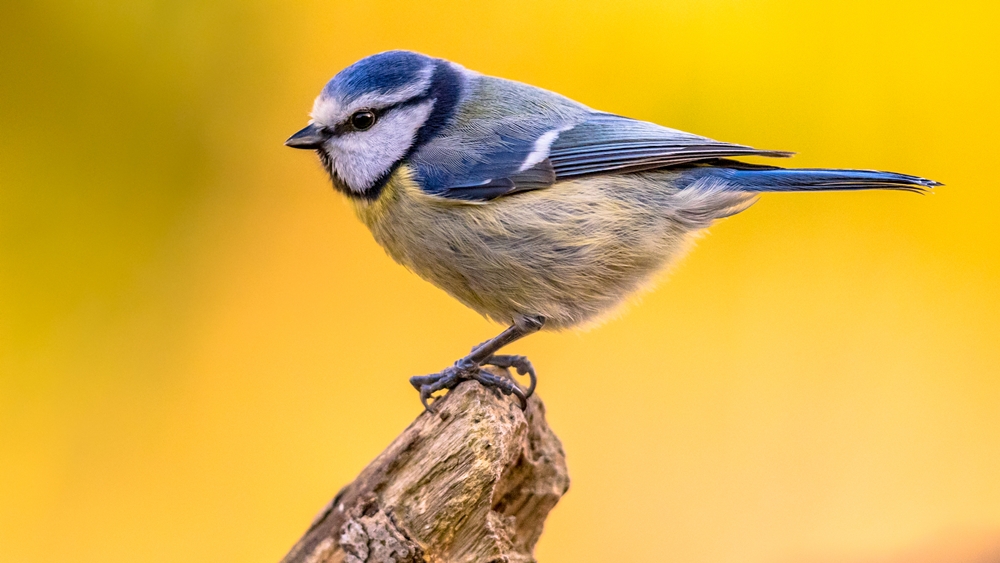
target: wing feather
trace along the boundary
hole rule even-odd
[[[786,157],[793,153],[781,151],[762,150],[747,146],[722,142],[649,123],[611,114],[594,112],[587,120],[560,135],[550,148],[549,157],[558,179],[594,174],[632,172],[662,168],[715,159],[745,156]]]
[[[748,146],[726,143],[646,122],[592,110],[561,96],[526,85],[479,76],[473,83],[478,90],[456,115],[451,125],[418,149],[410,160],[421,188],[430,194],[451,199],[480,202],[526,191],[547,188],[560,180],[597,174],[630,173],[743,156],[786,157],[792,153],[756,149]]]

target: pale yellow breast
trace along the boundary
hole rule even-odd
[[[425,194],[412,182],[410,172],[401,166],[375,202],[355,201],[357,214],[392,258],[485,316],[502,323],[510,323],[517,315],[540,315],[546,317],[546,328],[557,329],[592,321],[613,309],[685,248],[691,232],[705,225],[681,221],[677,215],[684,200],[671,185],[672,173],[637,174],[561,182],[550,188],[508,196],[484,203],[459,202]]]

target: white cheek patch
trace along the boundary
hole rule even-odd
[[[414,142],[417,131],[426,121],[433,107],[433,102],[429,101],[420,104],[391,110],[379,118],[375,125],[369,130],[349,132],[330,139],[328,145],[334,169],[338,175],[352,191],[362,193],[372,187],[401,158],[405,155]]]

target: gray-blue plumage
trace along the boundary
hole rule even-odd
[[[549,157],[560,179],[591,174],[633,172],[655,169],[714,159],[743,156],[788,157],[792,153],[755,149],[751,147],[721,142],[650,123],[601,112],[592,112],[585,121],[562,133],[551,148]]]
[[[729,166],[697,167],[686,173],[689,178],[696,179],[711,177],[723,180],[730,189],[754,193],[759,192],[779,192],[882,189],[900,190],[921,193],[940,184],[934,181],[910,175],[889,172],[862,170],[814,169],[785,169],[774,167],[767,167],[740,169],[738,164],[734,163]]]
[[[359,217],[393,258],[489,318],[513,326],[438,377],[418,378],[422,397],[474,375],[499,347],[541,327],[560,329],[592,321],[612,310],[688,248],[695,234],[717,220],[747,209],[761,192],[886,189],[923,192],[939,183],[899,173],[863,170],[790,169],[739,162],[738,157],[786,157],[792,154],[724,142],[596,110],[547,90],[470,71],[454,63],[406,51],[392,51],[368,57],[340,72],[326,84],[314,105],[311,124],[286,141],[292,147],[316,150],[336,188],[349,196]]]
[[[392,163],[372,163],[384,167],[379,173],[360,174],[371,185],[350,187],[355,191],[377,190],[403,161],[413,170],[417,184],[430,195],[465,201],[487,201],[500,197],[549,187],[564,179],[603,174],[621,174],[672,168],[692,168],[692,178],[703,177],[705,165],[721,170],[714,175],[727,180],[729,189],[755,192],[836,189],[898,188],[919,191],[936,183],[915,177],[871,171],[800,170],[795,174],[746,169],[728,159],[745,156],[786,157],[793,154],[723,142],[634,119],[597,111],[560,95],[533,86],[477,74],[450,62],[407,51],[389,51],[366,58],[337,74],[324,88],[316,104],[326,100],[345,108],[366,98],[374,110],[389,115],[427,104],[432,108]],[[331,170],[335,178],[352,175]],[[378,100],[391,102],[379,107]]]

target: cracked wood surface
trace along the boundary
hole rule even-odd
[[[344,487],[317,517],[311,526],[281,563],[400,563],[433,562],[524,563],[534,561],[533,551],[547,515],[570,485],[561,443],[545,422],[543,403],[534,395],[523,413],[511,397],[498,397],[475,382],[464,382],[435,404],[437,413],[424,412],[348,486]]]

